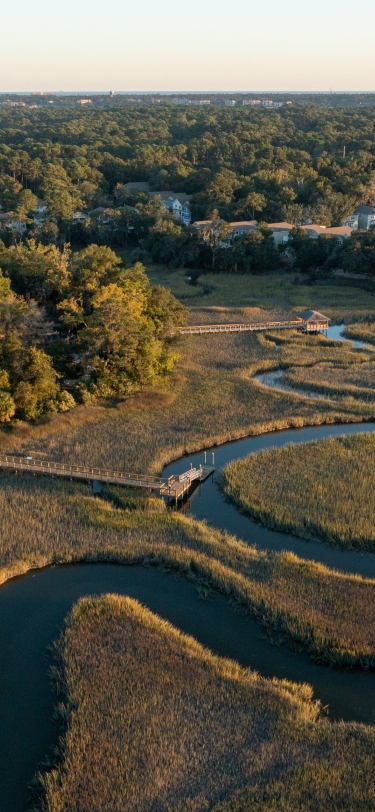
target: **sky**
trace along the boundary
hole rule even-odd
[[[3,1],[0,18],[0,92],[43,91],[229,91],[343,91],[375,91],[375,64],[373,0],[364,0],[359,4],[349,0],[316,0],[311,4],[293,0],[182,0],[81,0],[21,0],[13,3]]]

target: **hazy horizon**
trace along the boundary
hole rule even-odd
[[[200,95],[204,94],[211,95],[234,95],[259,94],[284,95],[288,94],[295,95],[341,95],[346,94],[351,95],[360,94],[364,94],[368,95],[375,94],[375,90],[365,90],[361,89],[349,90],[334,90],[330,89],[318,90],[273,90],[268,88],[264,90],[255,89],[255,90],[165,90],[92,90],[47,90],[0,90],[0,95],[64,95],[68,96],[85,95],[103,95],[113,93],[116,95],[166,95],[171,96],[178,95],[182,96],[187,95]]]
[[[282,5],[268,0],[259,5],[247,0],[232,0],[230,8],[221,0],[190,0],[189,8],[176,10],[169,0],[143,0],[142,4],[124,4],[123,0],[109,0],[104,4],[99,0],[65,0],[64,4],[49,0],[18,0],[18,4],[5,4],[2,10],[2,44],[0,56],[0,92],[52,92],[52,88],[64,88],[65,93],[107,92],[111,89],[123,88],[122,93],[263,92],[298,92],[372,92],[375,63],[372,25],[364,22],[372,19],[373,4],[366,0],[357,8],[348,0],[316,0],[313,8],[301,7],[297,0],[286,0]],[[84,87],[86,91],[75,91],[76,86]],[[248,91],[249,86],[257,87],[257,91]]]

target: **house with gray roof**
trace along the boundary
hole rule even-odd
[[[356,207],[355,212],[343,221],[343,226],[350,226],[354,230],[358,229],[368,230],[375,225],[375,207],[370,205],[362,205],[362,204]]]
[[[150,199],[160,198],[160,204],[166,207],[177,220],[181,220],[185,225],[189,225],[191,221],[191,217],[190,204],[191,196],[183,192],[175,192],[170,190],[162,191],[151,191],[148,182],[140,182],[132,181],[120,187],[126,192],[134,194],[140,192],[147,194]]]
[[[177,220],[181,220],[187,227],[191,221],[191,214],[190,205],[191,195],[182,192],[164,191],[157,191],[155,192],[150,192],[149,197],[153,200],[156,198],[161,198],[160,204],[166,207]]]
[[[355,212],[358,216],[358,228],[368,230],[373,226],[375,226],[375,207],[367,205],[360,205],[356,208]]]

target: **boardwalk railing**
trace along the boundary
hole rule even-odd
[[[83,480],[91,482],[105,482],[125,486],[140,487],[152,490],[158,490],[161,495],[172,496],[177,500],[189,489],[193,481],[198,479],[202,482],[215,471],[213,467],[201,466],[197,468],[193,468],[180,475],[172,475],[166,478],[149,475],[141,475],[130,473],[118,472],[102,469],[37,460],[31,458],[0,455],[0,468],[22,471]]]
[[[186,472],[181,475],[178,476],[178,481],[181,482],[191,482],[201,477],[202,472],[202,468],[199,469],[193,468]]]
[[[113,482],[125,485],[137,485],[141,487],[158,489],[166,484],[169,480],[159,477],[154,477],[151,475],[139,475],[131,473],[118,472],[84,466],[69,465],[58,463],[11,456],[6,456],[0,455],[0,468],[15,469],[15,470],[49,474],[63,477],[83,479],[89,481],[97,480],[102,481]]]
[[[209,333],[232,332],[248,332],[263,331],[281,329],[289,329],[301,327],[303,323],[301,320],[292,320],[288,321],[278,321],[262,323],[255,323],[251,324],[247,323],[212,324],[187,326],[179,328],[180,334],[196,334]]]

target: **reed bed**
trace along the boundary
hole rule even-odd
[[[285,272],[259,275],[239,274],[209,273],[200,275],[195,285],[188,284],[188,277],[191,272],[183,269],[169,269],[164,266],[151,266],[146,269],[152,284],[160,284],[172,290],[175,296],[190,308],[226,307],[255,308],[286,314],[311,309],[321,311],[336,323],[349,323],[372,317],[375,310],[375,293],[350,285],[331,281],[319,282],[313,285],[309,284],[307,275]]]
[[[311,442],[258,453],[226,467],[221,476],[221,486],[227,496],[246,512],[259,519],[266,525],[306,538],[317,537],[329,543],[348,549],[366,550],[375,553],[374,511],[375,507],[375,434],[368,434]]]
[[[50,564],[84,561],[112,561],[127,565],[146,564],[171,569],[190,579],[196,579],[198,587],[219,592],[261,622],[274,640],[287,640],[320,662],[338,666],[347,665],[369,668],[375,667],[375,581],[333,572],[321,565],[301,560],[291,553],[276,554],[259,551],[234,538],[181,515],[168,511],[156,512],[153,505],[118,507],[118,493],[107,492],[105,500],[93,497],[84,485],[31,477],[9,476],[0,479],[0,512],[3,518],[0,539],[1,559],[0,582],[30,569]]]
[[[280,366],[287,367],[293,365],[303,367],[318,364],[325,362],[341,366],[359,365],[374,360],[374,353],[372,349],[364,350],[353,349],[350,344],[346,344],[341,341],[333,341],[320,334],[316,335],[304,335],[295,330],[280,334],[275,331],[268,334],[272,341],[281,347],[280,358]]]
[[[332,398],[340,399],[350,397],[357,400],[371,403],[375,402],[375,361],[341,366],[330,363],[320,363],[310,367],[290,367],[283,376],[286,383],[294,387],[322,393]]]
[[[189,452],[251,434],[258,434],[272,430],[313,424],[367,420],[375,417],[375,405],[357,403],[339,404],[301,400],[288,393],[266,389],[251,378],[258,370],[280,367],[282,353],[273,340],[268,340],[261,334],[209,334],[188,337],[183,345],[179,371],[170,382],[170,392],[153,393],[126,401],[117,409],[102,410],[98,417],[85,422],[57,429],[55,424],[42,425],[42,437],[35,436],[31,428],[30,435],[0,432],[0,448],[4,442],[9,453],[29,453],[42,459],[144,473],[160,472],[164,464]],[[316,352],[314,340],[306,349],[309,363],[328,356]],[[304,338],[299,336],[302,342],[291,340],[294,361],[304,352]],[[335,350],[338,358],[347,357],[347,351],[342,344]]]
[[[216,656],[133,600],[112,595],[81,599],[70,614],[56,650],[57,668],[54,673],[65,730],[61,743],[60,758],[54,769],[39,778],[43,795],[37,809],[44,812],[104,812],[151,812],[244,812],[248,810],[306,812],[321,809],[350,812],[375,809],[374,763],[375,729],[354,723],[331,723],[319,717],[319,705],[311,700],[310,686],[264,679],[233,662]]]
[[[347,326],[345,330],[345,336],[350,339],[359,341],[366,342],[371,345],[375,345],[375,324],[372,320],[367,322],[354,323]],[[371,316],[373,319],[373,312]]]

